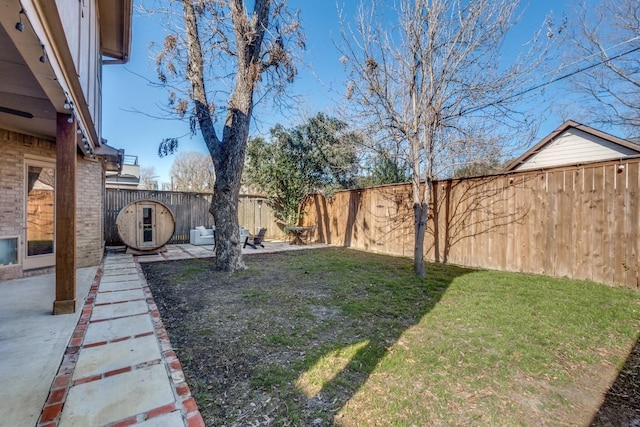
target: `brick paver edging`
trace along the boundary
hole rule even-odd
[[[121,427],[130,426],[160,415],[180,410],[186,426],[191,427],[206,427],[188,386],[180,363],[171,346],[168,335],[161,320],[160,315],[137,258],[133,257],[148,307],[154,330],[166,368],[170,376],[175,402],[158,408],[150,408],[146,413],[138,414],[111,424],[110,427]],[[67,347],[60,366],[51,386],[50,391],[37,423],[36,427],[57,427],[69,389],[72,385],[72,377],[90,320],[104,270],[104,258],[102,263],[99,267],[86,299],[78,322]]]
[[[189,427],[205,427],[204,421],[197,407],[196,401],[191,394],[190,389],[186,381],[182,367],[171,345],[168,334],[165,329],[158,309],[150,289],[148,285],[137,256],[134,256],[138,273],[149,309],[153,326],[160,346],[160,351],[169,371],[172,381],[173,390],[176,401],[176,406],[180,406]]]
[[[78,354],[86,332],[95,302],[99,286],[103,273],[103,268],[104,264],[100,264],[82,309],[81,315],[72,335],[71,339],[67,347],[60,366],[51,386],[50,391],[36,426],[39,427],[53,427],[58,425],[63,407],[71,384],[71,380],[78,358]]]

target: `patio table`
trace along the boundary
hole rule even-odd
[[[304,233],[309,231],[312,227],[305,227],[291,226],[289,227],[285,227],[285,231],[292,236],[290,243],[292,245],[304,245],[305,243],[302,237]]]

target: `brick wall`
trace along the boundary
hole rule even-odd
[[[103,250],[103,223],[104,199],[103,195],[104,187],[104,174],[101,162],[94,160],[84,160],[78,159],[77,166],[77,185],[78,195],[77,200],[76,221],[77,255],[76,253],[77,267],[85,267],[99,264],[102,258]]]
[[[22,262],[25,250],[25,230],[24,226],[25,206],[24,160],[29,157],[54,161],[56,156],[55,145],[52,141],[0,129],[0,238],[8,236],[19,236],[20,264],[0,267],[0,281],[51,272],[52,267],[35,270],[23,271]],[[104,175],[102,163],[96,160],[84,160],[79,155],[77,165],[78,194],[77,203],[77,267],[95,266],[101,261],[104,247],[103,234]]]

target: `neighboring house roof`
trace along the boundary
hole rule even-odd
[[[105,188],[119,188],[123,189],[126,188],[130,189],[134,189],[138,188],[140,182],[139,177],[134,175],[124,174],[119,174],[107,173],[105,180]]]
[[[140,182],[140,167],[137,162],[137,156],[123,156],[123,158],[119,158],[120,164],[118,165],[118,169],[107,170],[105,183],[107,188],[137,188]]]
[[[113,176],[107,176],[105,182],[105,188],[137,189],[139,185],[139,181],[136,177],[130,176],[120,176],[117,175]]]
[[[123,167],[125,154],[123,149],[117,149],[107,145],[106,140],[102,139],[102,145],[96,148],[95,153],[103,158],[105,165],[105,171],[121,172]]]
[[[507,166],[506,171],[539,169],[550,167],[621,158],[640,154],[640,145],[595,129],[585,125],[570,120],[565,122],[559,127]]]

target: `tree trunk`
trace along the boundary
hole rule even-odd
[[[253,93],[255,85],[260,76],[260,49],[265,30],[268,26],[269,0],[256,1],[253,17],[250,21],[245,14],[244,6],[241,0],[234,0],[229,5],[236,35],[238,68],[235,87],[230,97],[221,141],[218,137],[214,129],[205,87],[203,54],[198,32],[197,16],[192,0],[182,0],[189,54],[189,63],[187,69],[187,77],[191,84],[196,115],[202,135],[213,161],[216,174],[216,179],[210,211],[214,217],[216,229],[215,237],[216,245],[216,269],[231,272],[246,269],[242,256],[237,210],[246,147],[253,104]]]
[[[424,260],[424,245],[428,213],[430,190],[429,180],[427,178],[423,188],[421,185],[420,172],[420,151],[421,145],[419,140],[415,139],[411,141],[412,165],[414,176],[412,180],[412,188],[414,219],[414,273],[419,277],[426,277],[426,272]],[[419,125],[416,121],[414,124],[414,134],[419,136]],[[418,106],[414,104],[414,109]]]
[[[216,181],[210,211],[214,217],[216,228],[215,238],[216,242],[216,270],[231,272],[247,268],[242,259],[242,243],[239,236],[238,202],[247,141],[249,130],[252,101],[252,86],[239,81],[231,98],[231,105],[236,105],[241,108],[230,109],[227,116],[227,120],[223,134],[223,151],[218,162]]]
[[[428,217],[431,192],[431,180],[428,178],[424,184],[423,193],[420,195],[420,183],[414,180],[413,186],[414,198],[414,230],[415,234],[414,257],[414,271],[417,276],[422,277],[426,277],[426,271],[424,259],[424,246]]]
[[[414,271],[417,276],[422,277],[426,277],[426,272],[424,260],[424,245],[426,230],[428,211],[428,202],[414,205],[415,235],[414,258]]]
[[[242,243],[240,240],[238,218],[237,214],[238,204],[238,191],[220,189],[216,181],[216,188],[211,204],[210,211],[213,215],[216,227],[215,236],[216,250],[216,269],[222,271],[227,271],[231,272],[246,269],[246,266],[242,259]]]

